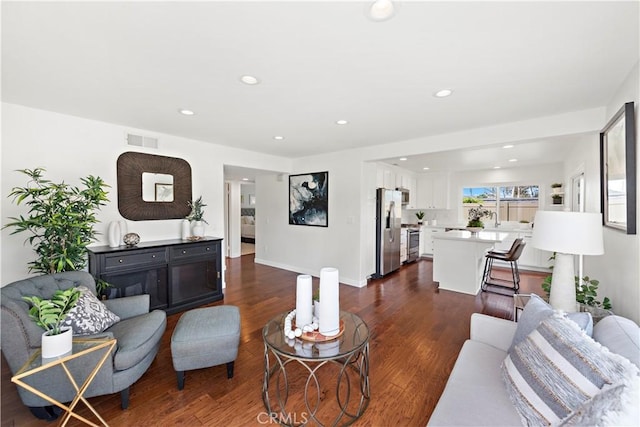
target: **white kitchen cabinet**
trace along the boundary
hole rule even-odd
[[[417,207],[427,209],[449,209],[449,175],[446,173],[427,173],[420,175],[417,181]]]
[[[420,242],[420,255],[433,255],[434,249],[434,234],[438,232],[444,232],[443,229],[424,226],[421,227]]]

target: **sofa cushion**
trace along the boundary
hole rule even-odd
[[[159,310],[155,310],[149,313],[121,321],[111,327],[107,331],[112,332],[117,341],[117,350],[114,359],[114,366],[115,370],[125,370],[137,364],[152,351],[153,347],[157,344],[166,327],[166,312]]]
[[[631,383],[638,374],[638,368],[623,357],[613,353],[586,335],[576,324],[560,314],[556,313],[543,321],[527,338],[516,345],[506,358],[502,366],[502,374],[509,394],[524,423],[528,425],[555,425],[564,419],[573,417],[577,411],[584,411],[587,406],[591,410],[590,420],[596,423],[607,415],[608,411],[620,411],[621,396],[629,392]],[[592,399],[597,403],[589,404]],[[600,393],[604,394],[594,399]]]
[[[614,315],[603,318],[594,327],[593,338],[613,352],[621,355],[627,358],[638,367],[640,367],[640,328],[630,319]]]
[[[100,333],[114,324],[120,321],[119,317],[108,309],[87,287],[83,286],[76,287],[81,293],[75,306],[69,312],[62,325],[71,327],[74,335],[87,335]]]
[[[517,328],[509,352],[520,342],[524,340],[532,331],[536,329],[541,322],[553,314],[554,310],[549,304],[536,294],[531,294],[531,298],[525,306],[523,311],[519,319]],[[579,325],[579,327],[585,331],[590,337],[593,329],[593,322],[590,313],[584,312],[577,312],[575,313],[568,313],[567,317]]]
[[[475,340],[467,340],[463,346],[438,403],[428,422],[429,426],[514,426],[520,424],[520,418],[509,398],[500,374],[500,366],[507,353],[493,346]]]

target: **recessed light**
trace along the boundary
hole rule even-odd
[[[498,166],[494,166],[493,169],[499,169],[502,167]]]
[[[249,179],[247,178],[242,178],[243,181],[249,181]]]
[[[453,91],[450,89],[442,89],[444,90],[440,90],[432,95],[438,98],[442,98],[447,97],[451,95]]]
[[[408,159],[406,157],[402,157],[398,159],[401,161],[405,161]]]
[[[347,120],[337,120],[335,123],[339,125],[345,125],[349,123]]]
[[[510,159],[507,161],[512,162],[516,162],[519,160],[515,158],[511,158],[513,159]]]
[[[195,114],[194,111],[186,109],[179,109],[178,112],[184,115],[191,116]]]
[[[507,149],[512,148],[515,146],[511,144],[507,144],[509,145],[505,145],[501,148]]]
[[[244,83],[248,85],[256,85],[260,83],[259,79],[257,77],[249,75],[244,75],[240,77],[240,80]]]
[[[376,0],[369,7],[367,16],[374,21],[384,21],[394,16],[396,11],[393,2],[390,0]]]
[[[428,170],[431,168],[427,167],[423,167],[423,170]]]
[[[282,140],[285,138],[282,136],[274,136],[273,139],[278,140]]]

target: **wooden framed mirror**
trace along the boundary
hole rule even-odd
[[[184,218],[191,212],[188,204],[191,200],[192,194],[191,168],[188,162],[182,159],[135,152],[125,152],[118,157],[117,170],[118,210],[123,217],[134,221],[145,220],[156,220]]]

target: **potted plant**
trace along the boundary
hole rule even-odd
[[[72,345],[72,330],[70,327],[62,328],[62,323],[71,309],[75,306],[81,292],[75,288],[69,288],[65,290],[58,290],[53,294],[52,299],[42,299],[36,296],[26,297],[22,298],[31,304],[29,312],[29,316],[38,326],[42,327],[45,331],[42,335],[41,353],[43,358],[49,358],[59,356],[71,351]]]
[[[424,211],[420,211],[416,213],[415,214],[418,220],[418,224],[422,224],[424,219],[425,213]]]
[[[191,213],[186,217],[192,224],[192,232],[193,236],[200,237],[204,237],[204,224],[209,224],[203,217],[204,214],[203,207],[208,206],[202,202],[202,195],[193,202],[189,201],[188,204],[191,209]]]
[[[472,232],[478,232],[484,228],[484,223],[482,222],[482,218],[487,217],[492,218],[495,213],[485,208],[481,204],[476,207],[470,208],[468,215],[467,229]]]
[[[26,231],[32,235],[27,239],[34,247],[38,259],[28,263],[29,270],[46,274],[65,271],[81,270],[87,264],[86,248],[96,237],[94,225],[99,222],[94,211],[107,202],[105,187],[110,187],[99,177],[89,176],[81,179],[83,189],[63,183],[54,183],[44,178],[44,168],[36,168],[32,170],[26,169],[17,171],[29,176],[30,180],[26,186],[13,188],[10,195],[18,206],[23,202],[29,207],[28,216],[10,217],[10,222],[2,228],[14,227],[12,234]]]
[[[554,204],[562,204],[562,195],[560,194],[553,194],[551,195],[553,203]]]
[[[554,194],[560,194],[562,189],[562,183],[552,183],[551,186],[552,190]]]

